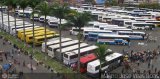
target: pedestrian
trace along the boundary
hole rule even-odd
[[[150,68],[150,61],[148,64],[148,68]]]
[[[157,68],[155,66],[155,74],[157,72]]]
[[[148,74],[151,74],[151,70],[148,70]]]
[[[7,51],[5,54],[5,58],[7,61]]]
[[[137,64],[139,67],[140,62],[138,59]]]
[[[152,64],[151,68],[153,69],[154,65]]]
[[[25,61],[23,61],[23,66],[25,66]]]
[[[144,70],[143,72],[145,75],[146,71],[146,70]]]

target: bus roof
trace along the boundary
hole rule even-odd
[[[129,38],[129,36],[127,35],[123,35],[111,34],[98,34],[99,37],[120,37]]]
[[[78,49],[78,44],[75,45],[67,47],[61,49],[61,53],[69,51],[76,49]],[[85,43],[81,43],[80,46],[80,47],[84,47],[89,45]],[[60,49],[57,49],[59,50],[55,50],[58,52],[60,52]]]
[[[45,35],[45,34],[44,30],[41,31],[36,33],[35,36],[38,36]],[[49,34],[55,34],[55,32],[47,30],[46,32],[47,36]],[[28,34],[25,36],[32,37],[33,37],[33,33],[32,32]]]
[[[45,38],[44,34],[43,36],[36,36],[35,39],[40,39]],[[51,34],[50,35],[46,35],[46,37],[53,37],[55,35]]]
[[[84,29],[84,31],[88,31],[95,32],[111,32],[113,31],[109,31],[97,29]]]
[[[80,52],[85,52],[97,49],[98,47],[94,45],[90,46],[80,49]],[[78,54],[78,50],[74,50],[74,51],[64,53],[70,56],[73,55]]]
[[[58,38],[57,40],[47,42],[47,46],[48,45],[56,43],[59,43],[60,42]],[[61,42],[66,41],[73,40],[70,38],[62,38]]]
[[[145,34],[145,32],[135,31],[119,31],[119,33],[138,33]]]
[[[65,46],[78,43],[78,40],[72,40],[70,41],[69,41],[61,43],[62,47]],[[51,48],[59,48],[60,46],[60,44],[58,44],[49,46]]]
[[[90,53],[92,54],[89,54],[85,56],[80,58],[80,62],[82,63],[86,63],[97,58],[95,54],[94,53]]]

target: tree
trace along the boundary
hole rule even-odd
[[[13,13],[15,25],[15,32],[17,31],[16,24],[16,9],[19,1],[17,0],[11,0],[10,3],[11,8],[15,11]],[[15,34],[16,37],[16,33]]]
[[[78,28],[78,33],[79,31],[78,36],[78,41],[79,39],[78,48],[79,46],[78,53],[78,72],[80,72],[80,60],[79,62],[80,58],[80,44],[81,42],[80,41],[82,37],[81,28],[85,26],[91,19],[91,14],[87,12],[82,13],[74,12],[72,10],[72,14],[71,12],[68,19],[67,19],[69,23],[73,25],[74,27]]]
[[[57,3],[55,3],[54,5],[53,3],[51,14],[52,12],[53,16],[56,16],[54,17],[59,18],[59,27],[58,25],[59,32],[59,36],[60,44],[59,42],[60,46],[60,53],[61,51],[61,46],[62,48],[61,43],[61,38],[62,34],[61,33],[61,28],[62,24],[61,23],[62,19],[65,19],[66,15],[69,13],[69,9],[68,4],[64,3],[66,4],[61,4],[61,5]]]
[[[2,25],[1,27],[3,31],[4,29],[4,25],[3,22],[4,24],[3,15],[3,9],[2,9],[4,4],[4,0],[0,0],[1,11],[1,15]]]
[[[29,2],[28,3],[29,5],[32,9],[32,15],[31,15],[34,19],[34,13],[37,6],[38,5],[40,4],[42,0],[28,0]],[[33,35],[33,46],[32,44],[33,50],[31,54],[31,58],[33,55],[32,55],[34,52],[35,46],[35,42],[34,44],[35,40],[34,27],[34,20],[32,21],[33,25],[33,33],[32,31]],[[31,70],[32,68],[32,61],[31,63]]]
[[[40,12],[40,14],[45,16],[44,22],[45,20],[44,24],[45,28],[45,53],[47,53],[46,46],[47,39],[46,36],[46,27],[47,21],[46,23],[47,19],[46,21],[47,14],[48,16],[51,12],[51,7],[49,6],[47,1],[44,1],[40,3],[37,8]]]
[[[107,53],[106,48],[107,50],[106,45],[96,44],[98,47],[98,48],[95,53],[96,54],[98,59],[99,59],[100,64],[99,71],[99,79],[101,79],[101,75],[102,71],[101,73],[102,69],[101,71],[101,65],[104,61],[105,63],[105,57]]]
[[[106,0],[105,5],[105,7],[112,6],[117,6],[118,4],[119,3],[115,0],[110,1],[112,0]]]
[[[7,7],[8,20],[8,28],[10,34],[10,22],[9,15],[10,7],[12,4],[12,0],[5,0],[4,5],[8,6]]]
[[[24,42],[27,42],[26,41],[25,36],[25,19],[24,12],[25,8],[29,5],[28,2],[28,0],[20,0],[19,3],[20,8],[24,9],[23,10],[23,30],[24,38]],[[24,44],[24,48],[25,47],[25,43]]]

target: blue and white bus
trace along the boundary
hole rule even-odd
[[[145,38],[145,34],[146,36],[145,32],[133,31],[119,31],[118,34],[121,35],[128,35],[130,38],[130,40],[144,40]]]
[[[99,34],[98,37],[97,43],[102,44],[116,45],[128,45],[130,41],[129,37],[130,38],[128,35],[124,35],[110,34]]]
[[[112,33],[112,31],[101,30],[97,28],[98,29],[93,28],[95,29],[84,29],[83,31],[83,35],[86,39],[87,38],[89,33],[106,33],[104,34],[108,33]]]

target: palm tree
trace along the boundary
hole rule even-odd
[[[58,4],[54,4],[52,7],[52,12],[51,13],[57,18],[59,18],[59,27],[58,25],[59,32],[59,36],[60,44],[59,42],[60,46],[60,53],[61,51],[61,34],[62,36],[61,31],[61,22],[63,18],[64,20],[66,16],[69,11],[69,6],[68,8],[67,4],[60,4],[62,5]]]
[[[12,8],[13,10],[14,8],[13,16],[14,16],[15,28],[15,33],[16,31],[16,16],[15,12],[16,14],[16,9],[19,1],[17,0],[11,0],[10,5]],[[16,36],[16,33],[15,34]]]
[[[30,2],[28,3],[29,5],[32,9],[32,15],[31,15],[34,19],[35,8],[36,10],[37,4],[38,6],[40,2],[41,4],[41,0],[27,0]],[[32,44],[33,50],[31,54],[31,58],[32,57],[34,52],[35,46],[35,42],[34,44],[35,40],[34,27],[34,20],[32,21],[33,25],[33,46]],[[32,69],[32,60],[31,62],[31,71]]]
[[[46,23],[47,20],[46,19],[47,15],[49,15],[51,11],[51,10],[50,6],[49,6],[47,1],[44,1],[41,3],[40,4],[37,8],[40,12],[40,14],[45,16],[44,20],[45,20],[44,24],[45,28],[45,53],[47,53],[46,46],[47,39],[46,36],[46,27],[47,21]]]
[[[80,41],[82,37],[81,28],[85,26],[91,19],[91,15],[90,14],[86,12],[82,13],[74,12],[72,10],[72,14],[71,12],[68,19],[69,24],[71,24],[75,27],[78,28],[79,33],[78,34],[78,38],[79,42],[78,47],[79,47],[78,52],[78,71],[80,71],[80,60],[79,62],[80,58]]]
[[[25,9],[28,5],[28,1],[26,0],[20,0],[19,3],[20,8],[24,9],[23,10],[23,27],[24,39],[24,43],[25,41],[25,20],[24,11]],[[25,42],[24,45],[25,47]]]
[[[99,59],[100,64],[99,71],[99,79],[101,79],[101,70],[102,72],[101,68],[101,65],[104,61],[105,63],[105,57],[107,53],[106,50],[106,45],[103,45],[97,44],[98,48],[95,53],[96,54],[98,59]]]
[[[4,28],[3,21],[4,23],[3,16],[3,11],[2,7],[3,9],[4,0],[0,0],[1,10],[1,16],[2,24],[1,29],[4,30]]]
[[[9,34],[10,32],[10,24],[9,13],[10,7],[12,3],[12,0],[5,0],[4,5],[8,6],[7,7],[8,20],[8,24]]]

